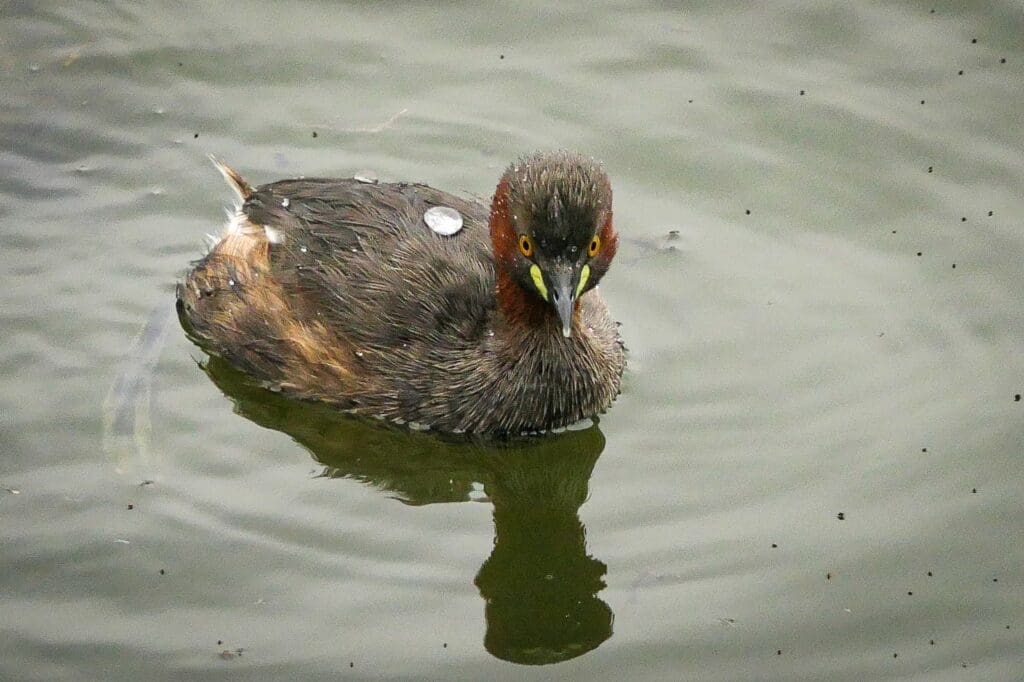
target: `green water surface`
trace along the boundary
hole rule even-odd
[[[1024,168],[1024,7],[1017,3],[285,3],[0,2],[0,678],[13,680],[356,679],[1024,680]],[[264,392],[188,343],[169,307],[175,281],[221,226],[231,195],[205,157],[214,152],[256,183],[292,176],[375,174],[488,198],[505,164],[525,152],[563,146],[603,159],[612,180],[622,246],[602,289],[631,351],[623,395],[598,425],[502,449],[386,429]]]

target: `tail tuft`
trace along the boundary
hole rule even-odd
[[[243,202],[249,199],[255,192],[254,188],[246,182],[244,178],[234,170],[211,154],[209,158],[228,184],[239,198]]]

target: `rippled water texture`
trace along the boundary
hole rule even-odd
[[[298,679],[311,677],[782,680],[1020,680],[1024,674],[1024,401],[1022,265],[1024,261],[1024,11],[1018,3],[757,3],[518,5],[277,3],[167,5],[9,2],[0,5],[0,330],[0,679]],[[257,183],[294,175],[375,174],[488,197],[504,164],[523,152],[552,146],[579,149],[604,159],[615,188],[621,252],[602,288],[632,350],[623,396],[597,426],[503,449],[386,430],[262,392],[188,342],[168,306],[176,279],[220,225],[231,195],[205,157],[215,152]]]

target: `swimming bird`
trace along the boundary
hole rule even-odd
[[[289,179],[255,187],[223,162],[213,161],[240,200],[208,254],[194,263],[176,290],[179,317],[190,337],[209,353],[220,356],[269,388],[300,399],[322,401],[356,414],[452,433],[515,435],[559,428],[604,412],[618,395],[626,358],[619,331],[597,289],[615,256],[618,240],[613,222],[611,185],[600,163],[574,152],[559,151],[530,154],[510,164],[499,180],[489,207],[421,184],[376,182],[366,179]]]

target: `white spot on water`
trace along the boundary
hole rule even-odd
[[[236,283],[235,282],[233,279],[229,279],[228,282],[229,287],[234,287]]]
[[[364,170],[358,172],[354,175],[354,179],[360,183],[371,184],[377,184],[379,181],[378,175],[372,170]]]
[[[482,483],[476,482],[471,482],[471,489],[468,493],[467,496],[470,500],[480,502],[485,502],[489,500]]]
[[[288,208],[290,204],[290,200],[286,197],[284,198],[283,198],[281,202],[281,206],[285,208]]]
[[[424,222],[436,233],[445,236],[449,236],[458,232],[463,226],[463,219],[460,213],[456,209],[445,206],[436,206],[427,210],[424,214]]]
[[[303,246],[299,248],[302,253],[307,253],[308,250],[307,247]]]

